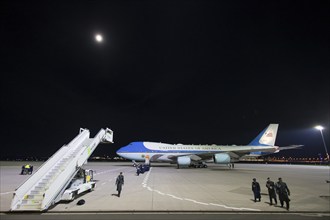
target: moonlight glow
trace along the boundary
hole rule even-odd
[[[95,36],[96,41],[98,42],[102,42],[103,40],[103,39],[102,35],[98,34]]]

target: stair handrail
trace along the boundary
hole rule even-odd
[[[27,195],[33,188],[51,169],[66,153],[70,151],[71,146],[75,144],[77,142],[81,142],[82,138],[87,136],[88,138],[89,136],[89,130],[85,129],[81,130],[80,129],[80,133],[67,145],[64,145],[51,157],[45,162],[26,180],[17,188],[13,194],[13,199],[11,205],[11,210],[13,210],[17,208],[18,203],[24,199],[25,195]]]

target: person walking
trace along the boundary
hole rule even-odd
[[[117,187],[118,195],[119,198],[122,190],[122,185],[124,185],[124,177],[121,171],[120,173],[117,177],[116,179],[116,183],[115,183]]]
[[[272,201],[273,198],[276,206],[277,204],[277,200],[276,196],[275,185],[273,181],[271,181],[269,177],[267,178],[266,187],[267,187],[269,196],[270,204],[271,205],[273,204]]]
[[[281,206],[282,208],[284,204],[285,201],[286,205],[286,209],[289,210],[290,206],[289,207],[290,198],[289,200],[290,192],[289,188],[288,188],[286,183],[282,181],[282,178],[278,178],[278,182],[276,184],[276,192],[278,193]]]
[[[256,200],[258,199],[260,203],[261,199],[260,189],[260,185],[256,180],[256,178],[253,178],[252,186],[252,190],[254,195],[254,202],[258,201]]]

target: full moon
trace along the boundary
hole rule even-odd
[[[98,42],[102,42],[103,40],[103,39],[102,35],[98,34],[95,36],[96,41]]]

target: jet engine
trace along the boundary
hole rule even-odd
[[[191,158],[187,156],[181,156],[183,157],[178,157],[177,160],[177,164],[180,166],[189,166],[191,163]]]
[[[231,160],[230,155],[229,155],[226,153],[217,153],[219,154],[215,154],[213,157],[214,163],[219,164],[227,164],[231,163]]]

